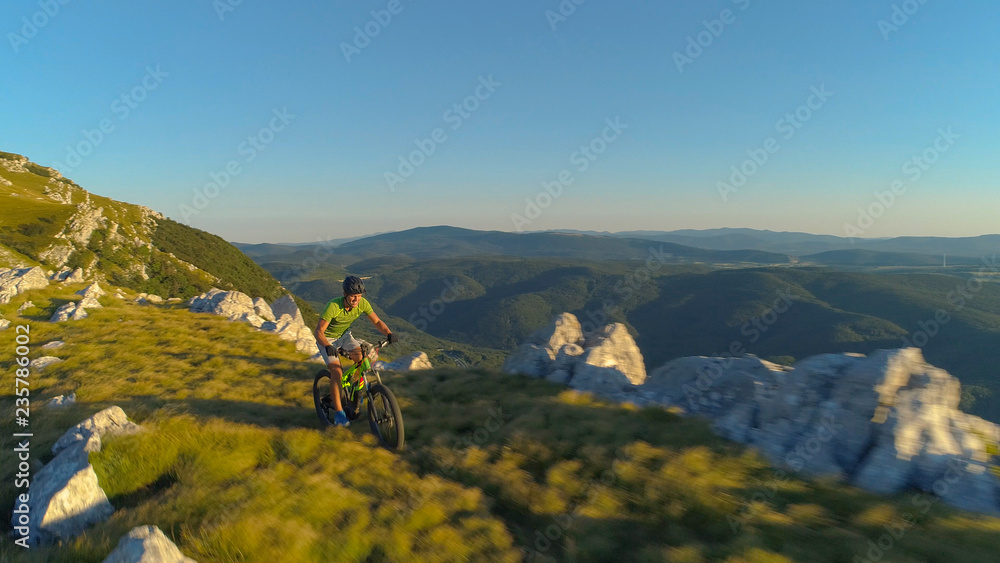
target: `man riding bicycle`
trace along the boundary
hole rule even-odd
[[[330,397],[335,409],[334,422],[336,426],[349,426],[349,422],[341,402],[340,384],[343,372],[338,353],[338,348],[342,348],[350,359],[356,364],[363,359],[360,344],[352,335],[349,329],[354,321],[364,313],[380,332],[385,335],[389,344],[394,343],[394,336],[386,324],[379,319],[369,302],[362,295],[366,292],[363,281],[355,276],[348,276],[343,282],[343,295],[328,302],[322,314],[315,331],[315,335],[320,352],[326,362],[330,375]]]

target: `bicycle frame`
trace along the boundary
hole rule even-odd
[[[374,374],[379,384],[382,383],[379,372],[373,366],[368,356],[362,358],[361,362],[355,363],[347,370],[343,370],[341,380],[341,386],[347,395],[348,400],[354,400],[356,393],[364,389],[367,391],[367,382],[365,375],[370,372]],[[375,349],[375,357],[377,357],[380,350],[384,343],[380,343]],[[351,378],[354,374],[359,374],[357,381],[352,383]]]

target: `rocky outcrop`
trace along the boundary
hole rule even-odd
[[[926,363],[919,348],[880,350],[867,357],[855,354],[827,354],[803,359],[791,369],[754,358],[679,358],[652,372],[642,389],[644,396],[656,403],[678,405],[688,411],[712,419],[714,429],[723,436],[756,447],[774,463],[810,474],[838,477],[867,490],[890,495],[909,489],[934,493],[955,507],[1000,515],[1000,482],[989,469],[1000,438],[1000,426],[958,410],[961,384],[947,372]]]
[[[127,535],[122,537],[114,551],[105,559],[102,563],[197,563],[193,559],[186,557],[168,537],[156,526],[139,526],[131,530]]]
[[[382,362],[378,365],[381,369],[391,371],[402,372],[431,369],[434,368],[425,352],[419,351],[389,362]]]
[[[502,369],[506,373],[518,373],[551,380],[578,390],[592,392],[617,400],[632,400],[638,387],[646,380],[646,371],[640,351],[625,326],[619,323],[609,325],[595,335],[585,339],[578,319],[570,313],[562,313],[547,326],[532,334],[516,352],[507,358]]]
[[[90,204],[89,195],[84,201],[77,205],[77,211],[71,216],[62,232],[56,235],[57,238],[64,238],[81,246],[86,246],[89,242],[94,230],[106,228],[106,219],[103,215],[103,207],[94,207]]]
[[[880,350],[867,357],[859,354],[826,354],[806,358],[792,367],[777,365],[750,355],[737,358],[686,357],[674,360],[645,376],[639,351],[623,326],[610,325],[586,342],[581,342],[577,320],[565,313],[533,335],[505,362],[504,371],[541,377],[614,400],[643,405],[675,406],[711,420],[714,431],[723,436],[755,447],[772,462],[811,475],[835,477],[876,493],[893,494],[909,489],[932,493],[958,508],[1000,515],[1000,481],[995,472],[1000,464],[1000,426],[957,410],[961,394],[958,379],[926,362],[919,349]]]
[[[209,291],[189,300],[190,311],[208,313],[224,316],[231,320],[239,320],[248,313],[253,314],[253,300],[245,294],[237,291],[224,291],[213,288]]]
[[[84,277],[83,268],[77,268],[61,281],[64,283],[81,283],[85,281]]]
[[[57,241],[48,248],[39,254],[39,259],[57,266],[62,267],[69,259],[75,250],[75,248],[71,243]]]
[[[304,323],[304,320],[299,309],[294,300],[290,295],[285,295],[271,303],[270,306],[274,319],[277,320],[283,315],[287,315],[291,317],[292,322],[299,323]]]
[[[36,474],[30,485],[31,494],[28,505],[32,516],[29,536],[35,541],[46,542],[73,537],[84,531],[88,526],[106,519],[112,514],[113,509],[100,485],[88,458],[90,452],[100,451],[102,437],[110,435],[135,432],[140,428],[129,421],[120,407],[109,407],[68,430],[53,446],[52,451],[56,456]]]
[[[103,307],[98,300],[98,297],[105,295],[106,293],[96,282],[82,290],[77,292],[78,295],[82,295],[83,299],[78,303],[78,307],[82,307],[90,309]]]
[[[237,291],[225,291],[213,289],[187,301],[191,312],[204,312],[224,316],[230,320],[245,322],[264,331],[277,334],[280,338],[294,342],[298,351],[311,354],[318,353],[313,330],[305,325],[301,313],[290,296],[281,297],[269,306],[261,299],[254,300],[245,294]],[[271,319],[258,313],[270,314]]]
[[[80,302],[68,302],[58,308],[50,319],[50,322],[62,322],[70,320],[80,320],[88,317],[85,306],[82,306]]]
[[[276,318],[269,304],[262,298],[260,297],[253,300],[254,312],[260,317],[266,321],[275,322]]]
[[[38,267],[17,269],[0,268],[0,304],[5,304],[10,302],[13,297],[28,290],[45,288],[49,285],[49,281],[43,269]]]

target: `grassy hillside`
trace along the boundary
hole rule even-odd
[[[757,454],[714,437],[702,421],[680,418],[661,409],[634,409],[610,405],[544,382],[483,371],[445,370],[390,376],[386,380],[400,399],[406,423],[408,450],[398,455],[376,448],[363,422],[346,430],[318,429],[309,392],[315,365],[303,363],[290,344],[240,324],[175,308],[140,306],[105,297],[89,319],[55,325],[42,321],[79,286],[31,292],[0,308],[8,319],[27,298],[35,303],[16,324],[30,323],[33,349],[55,338],[68,342],[55,353],[67,360],[32,376],[32,454],[46,461],[48,448],[66,428],[105,406],[117,404],[146,429],[141,435],[105,439],[103,451],[90,458],[116,510],[112,518],[60,547],[27,552],[3,542],[0,560],[100,562],[132,526],[155,523],[189,556],[199,561],[520,561],[847,562],[864,555],[893,526],[914,518],[883,561],[968,563],[992,560],[1000,546],[1000,520],[952,511],[921,495],[879,498],[839,484],[804,479],[770,469]],[[44,408],[46,398],[75,390],[80,403],[63,411]],[[0,487],[0,530],[7,531],[13,490]],[[0,479],[13,483],[13,466],[0,465]],[[8,451],[13,445],[8,434],[0,437],[0,446]],[[2,389],[0,399],[12,405],[12,389]]]
[[[147,208],[117,201],[90,193],[52,169],[39,166],[18,155],[0,152],[0,216],[0,267],[43,265],[46,269],[83,268],[88,278],[103,278],[116,285],[168,297],[190,297],[213,287],[240,290],[254,297],[260,296],[272,300],[286,293],[269,273],[221,238],[174,222]]]

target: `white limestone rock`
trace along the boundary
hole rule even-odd
[[[276,321],[276,318],[271,308],[263,298],[259,297],[253,300],[254,309],[256,314],[267,321]]]
[[[197,563],[193,559],[186,557],[168,537],[156,526],[140,526],[132,529],[126,536],[121,538],[115,550],[105,559],[102,563]]]
[[[45,288],[49,285],[49,281],[43,269],[39,267],[14,269],[0,268],[0,304],[5,304],[10,302],[13,297],[28,290]]]
[[[70,429],[57,441],[52,450],[55,457],[36,473],[31,483],[29,510],[32,515],[30,536],[37,542],[46,543],[76,536],[93,524],[108,519],[114,510],[100,486],[93,468],[89,462],[89,453],[101,450],[101,436],[135,432],[140,428],[129,421],[121,408],[114,406],[99,412]]]
[[[59,408],[68,406],[72,405],[76,403],[76,395],[77,394],[73,393],[67,396],[63,395],[59,395],[53,398],[48,401],[47,406],[51,408]]]
[[[404,372],[430,369],[434,368],[425,352],[418,351],[392,361],[385,364],[384,369],[389,371]]]
[[[38,371],[42,371],[47,367],[53,364],[63,361],[63,360],[57,357],[51,356],[42,356],[30,361],[29,365],[33,370]]]

